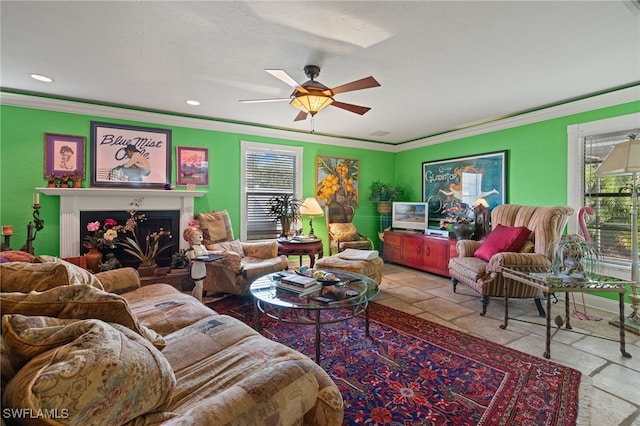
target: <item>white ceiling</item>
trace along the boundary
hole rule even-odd
[[[298,111],[286,102],[240,104],[240,99],[289,97],[293,89],[263,70],[283,69],[301,84],[306,80],[302,67],[312,63],[322,68],[318,80],[330,88],[371,75],[381,83],[379,87],[335,95],[339,101],[372,107],[363,117],[331,106],[317,114],[313,125],[316,133],[396,144],[638,83],[640,79],[640,5],[619,0],[597,1],[352,1],[307,1],[273,2],[217,1],[201,2],[179,1],[1,1],[1,88],[71,98],[309,132],[311,121],[293,122]],[[49,85],[29,78],[30,73],[42,73],[55,79]],[[187,106],[186,99],[200,100],[201,106]]]

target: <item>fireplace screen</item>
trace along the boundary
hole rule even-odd
[[[163,240],[162,243],[169,242],[173,239],[174,244],[168,249],[160,254],[156,262],[161,267],[166,266],[170,266],[172,254],[178,252],[181,235],[180,230],[180,210],[170,211],[163,210],[161,211],[138,211],[137,214],[144,214],[147,220],[139,221],[136,227],[136,235],[141,244],[145,245],[145,240],[148,235],[161,229],[168,230],[171,232],[172,239]],[[126,211],[80,211],[80,253],[84,254],[88,251],[83,245],[84,237],[90,233],[87,229],[87,224],[92,222],[99,221],[101,225],[109,218],[113,219],[120,225],[124,225],[130,214]],[[101,250],[104,258],[108,253],[112,252],[124,267],[137,267],[140,263],[135,257],[128,253],[120,246],[117,246],[113,249],[108,248]],[[118,236],[123,237],[123,233]]]

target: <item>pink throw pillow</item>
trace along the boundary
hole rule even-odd
[[[488,262],[494,254],[502,252],[516,252],[520,250],[527,238],[531,232],[527,227],[510,227],[497,225],[489,234],[485,240],[475,252],[474,256]]]

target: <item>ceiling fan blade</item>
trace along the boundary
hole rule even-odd
[[[266,69],[265,71],[293,88],[294,88],[303,93],[307,94],[309,92],[303,87],[287,73],[283,70],[277,69]]]
[[[239,100],[239,102],[244,103],[259,103],[272,102],[287,101],[291,101],[291,98],[272,98],[270,99],[255,99],[243,100]]]
[[[335,101],[330,105],[361,115],[363,115],[371,109],[370,107],[365,107],[357,105],[345,103],[337,101]]]
[[[330,89],[324,91],[323,94],[331,96],[340,93],[357,90],[365,89],[380,86],[380,83],[375,80],[376,79],[371,76],[358,80]]]
[[[300,111],[296,117],[295,117],[294,121],[300,121],[305,120],[308,114],[304,111]]]

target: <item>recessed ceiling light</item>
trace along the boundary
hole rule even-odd
[[[186,103],[193,106],[197,106],[200,105],[200,102],[196,100],[187,100]]]
[[[33,73],[29,75],[32,76],[30,77],[38,81],[50,83],[53,82],[53,79],[47,76],[39,74]]]

